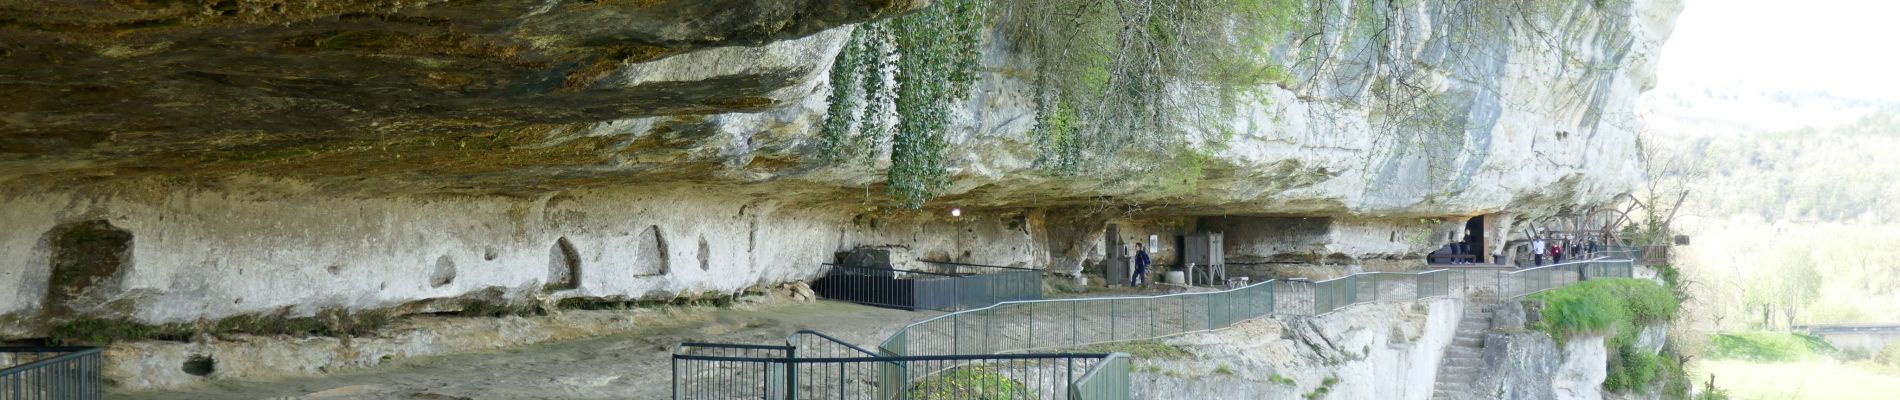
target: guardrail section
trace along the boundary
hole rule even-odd
[[[1499,274],[1500,295],[1505,299],[1516,298],[1569,285],[1584,280],[1600,278],[1628,278],[1633,276],[1634,264],[1631,260],[1598,258],[1594,259],[1556,264],[1507,272]]]
[[[102,370],[104,363],[101,349],[88,347],[19,347],[15,348],[0,348],[0,364],[6,367],[0,370],[0,400],[66,400],[70,399],[91,400],[104,398]]]
[[[808,399],[1044,399],[1075,398],[1081,393],[1126,393],[1126,354],[1076,353],[923,356],[898,357],[873,355],[870,351],[815,331],[798,331],[787,337],[787,346],[686,343],[677,348],[673,356],[674,399],[756,399],[779,400]],[[1120,375],[1102,368],[1119,368]]]
[[[1112,297],[1003,302],[992,306],[951,313],[910,324],[879,345],[879,354],[895,356],[1010,353],[1079,347],[1092,344],[1158,338],[1222,328],[1244,320],[1275,314],[1320,315],[1354,304],[1378,301],[1413,300],[1450,294],[1451,274],[1447,269],[1415,273],[1363,273],[1319,282],[1272,280],[1230,290],[1141,297]]]

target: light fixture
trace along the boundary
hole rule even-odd
[[[950,215],[953,217],[960,217],[961,215],[961,209],[959,208],[952,208],[950,211]]]

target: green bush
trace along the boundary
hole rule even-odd
[[[1649,388],[1660,379],[1679,379],[1669,372],[1672,363],[1662,356],[1638,349],[1634,344],[1641,326],[1667,322],[1674,319],[1680,307],[1679,301],[1672,290],[1652,281],[1636,279],[1595,279],[1534,295],[1530,298],[1544,303],[1537,328],[1549,333],[1561,342],[1579,335],[1593,334],[1607,335],[1605,346],[1612,351],[1603,387],[1613,392],[1630,392]]]
[[[1817,337],[1790,333],[1758,331],[1720,334],[1712,337],[1706,357],[1713,359],[1734,359],[1761,362],[1780,362],[1812,359],[1835,351],[1833,347],[1824,340]]]
[[[1631,347],[1619,348],[1616,355],[1617,359],[1612,361],[1604,384],[1605,388],[1615,392],[1628,392],[1649,387],[1662,372],[1663,361],[1660,356],[1643,352]]]
[[[1531,299],[1544,301],[1539,328],[1562,340],[1580,334],[1616,334],[1611,339],[1616,342],[1633,339],[1638,324],[1654,324],[1673,320],[1680,307],[1679,302],[1671,290],[1648,280],[1634,279],[1596,279],[1533,295]]]

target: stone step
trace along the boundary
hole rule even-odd
[[[1438,368],[1432,399],[1452,400],[1469,398],[1466,394],[1470,382],[1479,375],[1483,366],[1482,352],[1485,337],[1488,333],[1497,304],[1495,296],[1495,288],[1483,288],[1467,292],[1468,304],[1455,329],[1453,340],[1447,348]]]

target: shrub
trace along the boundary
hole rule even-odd
[[[1268,380],[1273,383],[1291,386],[1296,385],[1296,381],[1278,373],[1274,373],[1276,374],[1271,375]]]
[[[1648,387],[1660,374],[1663,364],[1660,356],[1626,347],[1619,350],[1618,359],[1610,369],[1617,371],[1625,378],[1622,386],[1613,386],[1610,381],[1606,379],[1605,387],[1611,391],[1624,392]]]
[[[1614,334],[1613,343],[1633,339],[1637,324],[1654,324],[1673,320],[1680,307],[1679,302],[1671,290],[1651,281],[1636,279],[1596,279],[1533,295],[1532,299],[1544,301],[1540,328],[1562,340],[1578,334]]]
[[[1561,342],[1578,335],[1591,334],[1612,335],[1606,339],[1605,346],[1613,352],[1608,362],[1604,387],[1613,392],[1628,392],[1649,388],[1660,379],[1681,379],[1668,371],[1672,363],[1663,357],[1636,347],[1636,336],[1642,325],[1672,321],[1680,308],[1679,300],[1671,289],[1647,280],[1633,279],[1596,279],[1537,294],[1530,297],[1544,303],[1538,328],[1549,333]]]

